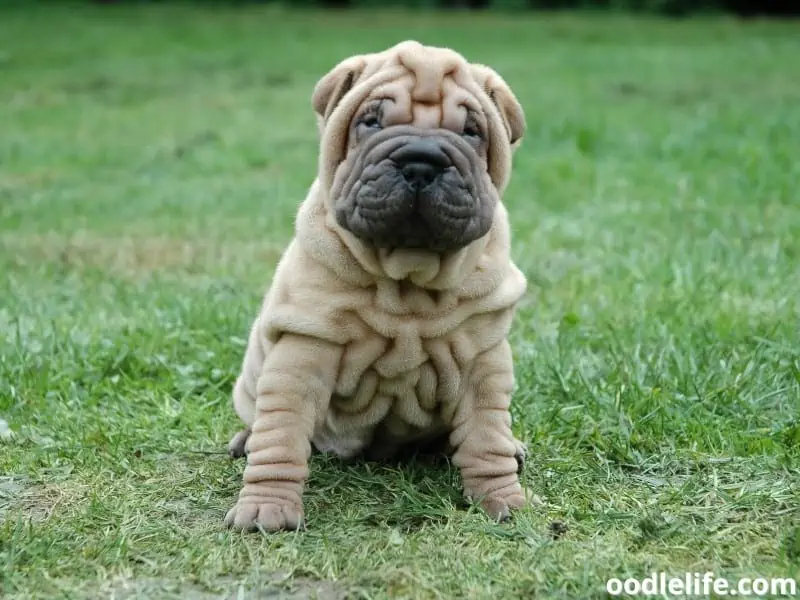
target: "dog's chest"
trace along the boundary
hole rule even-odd
[[[395,403],[415,400],[423,409],[432,410],[438,400],[446,400],[445,389],[440,386],[441,382],[452,378],[460,372],[460,366],[454,361],[452,346],[455,336],[448,334],[434,338],[425,336],[425,323],[412,318],[395,321],[381,333],[365,327],[359,337],[346,345],[341,364],[335,392],[343,409],[359,410],[362,404],[376,397],[390,399]],[[383,317],[382,324],[386,325],[390,321]]]
[[[376,296],[352,296],[337,303],[333,325],[350,339],[344,346],[329,408],[315,429],[314,444],[320,450],[333,452],[341,456],[352,456],[367,446],[387,446],[437,436],[448,430],[459,405],[468,397],[468,384],[475,363],[480,354],[500,341],[508,328],[510,311],[506,310],[488,310],[477,302],[456,297],[434,296],[426,301],[420,294],[419,304],[408,294],[401,297],[393,290],[381,297],[380,290]]]
[[[345,347],[332,400],[332,409],[343,416],[350,415],[366,426],[373,426],[388,418],[395,428],[407,427],[413,430],[424,430],[436,425],[440,411],[458,402],[462,394],[462,387],[481,342],[473,337],[469,323],[470,317],[460,318],[456,311],[448,310],[426,315],[382,311],[380,306],[371,305],[347,314],[348,328],[357,333]]]

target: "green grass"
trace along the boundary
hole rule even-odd
[[[444,16],[433,13],[289,13],[276,8],[75,7],[0,12],[0,412],[14,436],[0,441],[0,594],[7,598],[256,597],[275,587],[291,597],[448,598],[600,598],[609,578],[712,570],[719,576],[800,576],[800,135],[800,25],[712,19],[674,22],[593,16]],[[523,479],[544,502],[499,526],[461,503],[457,473],[445,465],[343,465],[315,457],[306,498],[308,532],[269,536],[229,534],[221,523],[238,492],[243,464],[227,460],[223,447],[238,425],[228,399],[250,325],[316,167],[316,130],[309,99],[313,85],[336,61],[352,53],[377,50],[407,37],[449,46],[498,69],[515,89],[527,112],[529,132],[518,155],[507,201],[514,225],[514,256],[532,283],[513,330],[518,383],[514,407],[515,429],[532,450]],[[552,535],[553,521],[565,523],[565,535]]]

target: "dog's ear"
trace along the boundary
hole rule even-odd
[[[341,62],[317,82],[312,95],[312,106],[321,124],[325,122],[342,99],[355,84],[365,68],[366,62],[364,56],[355,56]]]
[[[499,74],[489,67],[473,63],[472,68],[473,75],[497,108],[504,123],[512,147],[516,147],[524,135],[526,128],[526,122],[523,108],[507,84]]]

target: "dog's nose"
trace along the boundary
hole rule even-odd
[[[412,162],[405,165],[400,169],[406,181],[418,187],[423,187],[432,183],[436,177],[442,170],[426,162]]]
[[[442,149],[439,144],[432,140],[421,139],[406,144],[394,152],[391,157],[402,173],[406,180],[418,186],[428,185],[445,169],[451,165],[449,157]]]

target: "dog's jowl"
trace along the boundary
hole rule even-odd
[[[231,440],[230,454],[246,457],[243,488],[225,523],[234,528],[272,531],[297,528],[303,521],[303,490],[312,448],[342,456],[391,457],[398,449],[444,438],[463,479],[464,493],[495,518],[503,519],[526,502],[518,477],[518,462],[524,447],[512,434],[509,408],[513,383],[513,362],[508,336],[515,307],[527,287],[525,278],[511,260],[508,217],[501,200],[510,175],[512,153],[524,133],[524,111],[505,82],[493,69],[470,62],[454,51],[408,41],[381,52],[345,59],[319,81],[311,98],[321,136],[318,172],[297,216],[295,236],[282,257],[251,332],[240,375],[233,391],[233,405],[246,427]]]

